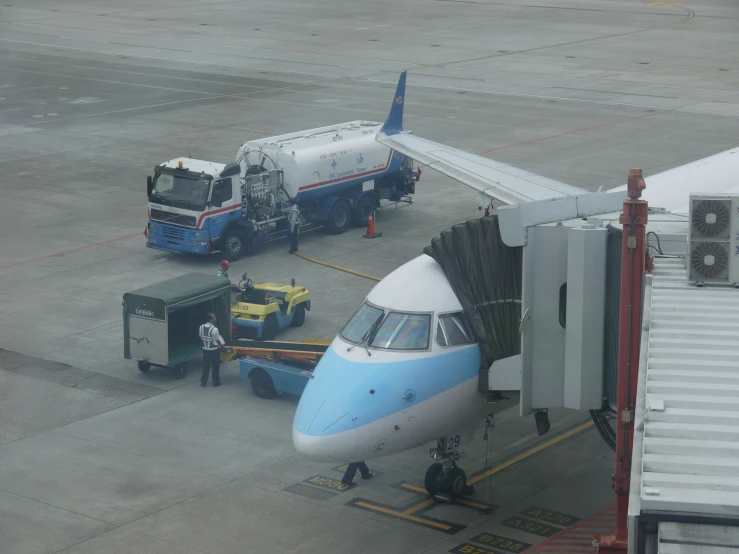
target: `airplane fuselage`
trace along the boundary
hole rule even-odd
[[[316,368],[301,398],[294,420],[293,441],[299,452],[312,459],[349,461],[376,458],[424,444],[450,433],[463,431],[479,423],[490,409],[477,385],[482,352],[470,331],[467,344],[447,344],[465,342],[464,330],[454,338],[447,337],[442,326],[461,321],[463,310],[438,264],[430,257],[422,255],[393,272],[371,291],[365,303],[333,343]],[[373,339],[359,344],[351,340],[352,325],[362,333],[375,316],[388,325],[381,325]],[[367,323],[357,323],[365,314]],[[417,325],[415,329],[405,329],[411,324]]]

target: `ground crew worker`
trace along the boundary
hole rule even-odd
[[[369,470],[365,462],[361,461],[362,462],[355,462],[348,465],[343,478],[342,479],[342,483],[346,485],[352,486],[356,485],[354,478],[356,474],[357,470],[359,470],[363,480],[372,478],[373,474]]]
[[[231,266],[231,265],[227,260],[223,260],[222,262],[221,260],[221,269],[217,271],[216,275],[222,277],[228,278],[228,271]]]
[[[293,254],[298,251],[298,237],[301,225],[299,208],[293,200],[288,200],[288,209],[289,215],[288,220],[290,225],[289,230],[290,248],[289,253]]]
[[[201,378],[201,387],[206,387],[211,369],[212,367],[212,375],[213,387],[217,387],[221,385],[219,372],[220,358],[219,347],[225,345],[225,342],[221,336],[216,325],[217,320],[214,314],[208,313],[208,321],[199,327],[199,335],[203,345],[202,349],[203,359],[203,368]]]

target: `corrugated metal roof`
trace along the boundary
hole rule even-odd
[[[655,262],[648,313],[648,347],[645,385],[640,387],[639,405],[643,406],[643,427],[638,425],[635,448],[641,443],[641,511],[690,513],[705,515],[739,516],[739,290],[726,287],[696,287],[687,281],[684,258],[657,258]]]

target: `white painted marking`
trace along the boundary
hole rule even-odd
[[[0,128],[0,137],[18,134],[29,132],[38,131],[42,129],[35,127],[24,127],[18,126],[20,127],[6,127]]]
[[[387,24],[381,24],[383,25],[378,25],[366,27],[358,28],[354,30],[360,31],[363,30],[378,28],[383,27],[388,27],[391,25]]]
[[[81,97],[76,99],[68,102],[71,104],[88,104],[100,102],[102,101],[102,99],[91,97]]]

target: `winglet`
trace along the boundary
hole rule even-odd
[[[406,70],[400,76],[389,115],[380,131],[386,135],[391,135],[399,133],[403,131],[403,110],[405,97],[406,79]]]

